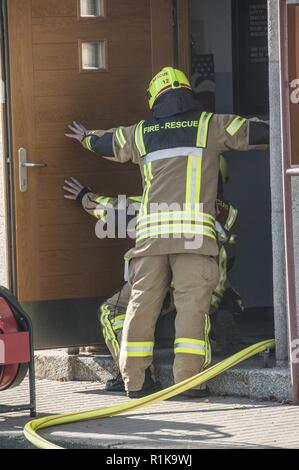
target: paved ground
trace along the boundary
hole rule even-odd
[[[50,431],[44,431],[43,435],[62,446],[76,448],[107,448],[114,449],[121,448],[170,449],[219,448],[299,448],[299,408],[272,402],[255,402],[247,399],[211,397],[207,400],[184,401],[180,399],[160,403],[131,414],[108,419],[54,428]],[[120,395],[107,395],[100,384],[87,382],[54,382],[40,379],[37,383],[38,410],[39,416],[69,411],[91,409],[122,402],[128,400]],[[22,428],[29,419],[27,413],[0,415],[0,448],[21,448],[32,447],[22,438]],[[26,383],[17,389],[0,393],[0,405],[8,405],[18,397],[18,403],[26,402]]]

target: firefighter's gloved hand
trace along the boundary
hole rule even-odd
[[[88,134],[88,130],[81,124],[74,121],[73,123],[68,126],[69,128],[72,132],[71,134],[64,134],[69,138],[74,139],[82,143],[82,142]]]
[[[64,197],[66,199],[77,201],[77,202],[82,203],[82,200],[85,194],[91,192],[91,189],[82,185],[79,181],[72,177],[71,178],[71,179],[65,181],[63,188],[65,192]]]

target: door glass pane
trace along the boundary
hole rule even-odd
[[[99,17],[104,16],[103,0],[80,0],[80,16],[83,17]]]
[[[82,70],[101,70],[106,69],[105,45],[105,41],[100,41],[96,42],[82,42]]]

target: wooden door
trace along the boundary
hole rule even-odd
[[[173,21],[171,0],[106,0],[90,3],[91,10],[97,2],[101,16],[82,16],[89,1],[71,0],[8,0],[9,51],[10,59],[14,181],[17,295],[20,301],[29,301],[92,297],[105,295],[120,285],[123,278],[123,255],[128,247],[128,242],[119,240],[97,240],[94,230],[95,222],[75,204],[63,199],[62,185],[66,177],[73,176],[103,195],[132,194],[140,193],[140,176],[133,166],[110,163],[89,153],[64,137],[68,122],[75,120],[84,123],[87,128],[108,128],[119,125],[133,124],[148,114],[145,90],[150,79],[161,67],[173,64]],[[18,152],[20,148],[26,149],[29,162],[46,163],[48,168],[33,168],[28,170],[28,188],[25,193],[20,191]],[[97,52],[92,63],[83,53],[85,68],[82,63],[82,45]]]

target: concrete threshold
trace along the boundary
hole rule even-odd
[[[261,358],[248,360],[243,364],[229,370],[209,382],[209,387],[214,396],[230,396],[247,397],[251,399],[266,400],[287,401],[291,398],[289,369],[285,367],[277,367],[263,368]],[[117,368],[110,355],[68,355],[65,350],[38,351],[35,355],[35,368],[37,378],[64,382],[77,381],[104,383],[117,374]],[[167,351],[159,351],[155,359],[155,368],[157,378],[165,388],[173,384],[172,363],[172,355]],[[216,358],[216,363],[223,358]]]

